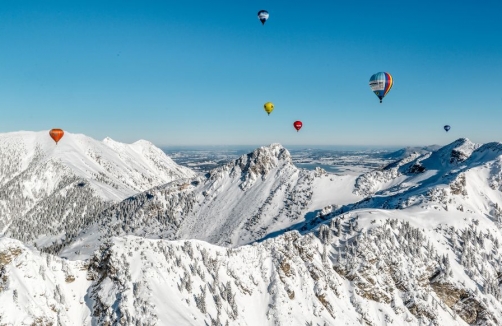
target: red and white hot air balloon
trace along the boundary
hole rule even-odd
[[[297,132],[302,128],[303,124],[301,121],[295,121],[293,124],[294,128],[298,131]]]

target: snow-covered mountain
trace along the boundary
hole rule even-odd
[[[459,140],[431,152],[413,154],[380,170],[345,179],[319,170],[311,172],[296,169],[290,162],[287,151],[277,144],[261,148],[207,175],[175,181],[129,198],[107,210],[99,224],[90,225],[63,254],[73,259],[72,251],[84,250],[101,236],[103,241],[87,260],[69,260],[38,251],[16,240],[0,237],[0,324],[125,325],[489,325],[502,325],[502,222],[502,143],[475,144],[466,139]],[[206,240],[227,245],[226,240],[237,241],[228,248],[198,240],[147,239],[136,235],[158,236],[173,238],[192,235],[183,228],[185,221],[195,221],[198,213],[208,232],[195,226],[193,232]],[[242,214],[237,207],[241,201],[250,203],[247,208],[266,207],[255,228],[243,228],[253,215]],[[237,238],[232,237],[232,231],[217,228],[223,223],[237,231]],[[284,198],[292,194],[291,209],[283,207]],[[239,245],[239,241],[261,240],[249,245]],[[104,230],[120,236],[105,238]],[[291,186],[289,192],[280,187],[281,182]],[[266,226],[266,234],[259,234],[259,228]],[[262,205],[269,197],[271,204]],[[218,234],[225,240],[219,243]]]
[[[39,240],[38,245],[44,246],[57,239],[66,238],[77,232],[102,210],[110,205],[149,188],[181,178],[191,177],[196,174],[189,169],[176,164],[159,149],[149,142],[141,140],[131,144],[123,144],[106,137],[102,142],[80,134],[74,134],[67,132],[57,146],[47,132],[23,132],[0,134],[0,232],[24,241]]]
[[[104,211],[96,219],[96,223],[78,235],[78,239],[64,254],[72,255],[77,251],[82,255],[81,243],[87,243],[89,239],[101,238],[101,242],[111,236],[132,234],[151,238],[178,239],[198,239],[225,246],[236,246],[258,240],[308,219],[317,214],[326,206],[347,204],[359,201],[362,197],[352,194],[355,176],[345,176],[331,175],[320,169],[313,171],[298,168],[293,164],[289,151],[278,143],[258,149],[204,175],[188,179],[180,179],[128,198]],[[84,253],[91,254],[95,247],[89,247]],[[94,241],[95,245],[99,245],[100,241]]]
[[[390,153],[383,155],[384,158],[388,159],[399,160],[407,157],[415,153],[422,154],[426,154],[430,152],[432,152],[442,147],[439,145],[428,145],[430,146],[416,147],[406,147]]]
[[[467,188],[471,188],[472,198],[464,203],[473,211],[480,214],[488,213],[486,206],[501,199],[500,194],[496,189],[501,178],[500,174],[502,147],[501,143],[475,144],[464,138],[456,141],[433,152],[421,155],[416,153],[395,163],[389,165],[380,171],[373,171],[359,176],[354,189],[355,193],[372,197],[364,202],[355,204],[359,207],[366,205],[373,207],[390,208],[402,208],[422,202],[426,202],[431,196],[435,198],[440,196],[444,202],[441,209],[451,208],[454,204],[468,198]],[[484,189],[488,184],[488,189]],[[481,200],[484,204],[480,205]]]
[[[453,228],[441,223],[435,229],[429,222],[425,228],[420,218],[428,220],[436,215],[423,215],[408,222],[409,215],[403,211],[389,212],[374,210],[338,218],[304,235],[292,231],[253,245],[230,249],[195,240],[177,241],[155,240],[131,236],[114,238],[102,246],[89,261],[71,261],[35,251],[12,239],[0,239],[0,321],[7,325],[27,324],[96,325],[108,324],[141,325],[388,325],[500,325],[502,310],[500,290],[500,230],[490,231],[485,223],[467,224],[461,228]]]

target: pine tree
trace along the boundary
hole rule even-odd
[[[323,246],[322,261],[323,263],[327,263],[328,260],[327,249],[326,245]]]
[[[195,296],[195,299],[196,305],[203,314],[204,314],[207,312],[206,305],[206,300],[205,302],[206,296],[206,287],[204,286],[205,287],[201,287],[201,292],[199,295]]]
[[[323,224],[322,224],[319,229],[319,238],[322,242],[324,244],[330,244],[332,239],[332,234],[331,230],[327,225]]]

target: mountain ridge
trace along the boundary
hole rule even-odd
[[[344,176],[332,175],[321,169],[312,171],[297,168],[293,163],[289,151],[279,144],[275,143],[268,146],[263,146],[205,174],[189,179],[182,179],[154,188],[130,198],[105,210],[96,220],[100,221],[82,232],[82,238],[97,238],[103,241],[110,236],[133,234],[150,238],[175,239],[198,239],[225,246],[232,247],[258,240],[300,222],[307,215],[311,215],[325,204],[343,204],[360,200],[359,196],[350,193],[355,176],[349,175]],[[62,254],[82,258],[92,253],[92,248],[87,248],[85,256],[81,248],[79,241],[66,248]],[[321,192],[314,190],[323,188],[337,194],[330,198]]]
[[[262,147],[204,175],[178,179],[131,196],[105,210],[106,216],[86,226],[60,254],[63,258],[40,252],[15,240],[0,236],[0,318],[5,323],[113,324],[242,325],[389,325],[499,325],[502,321],[502,248],[502,144],[495,142],[481,145],[461,138],[432,152],[415,153],[383,168],[357,176],[338,176],[319,169],[312,171],[297,169],[290,161],[287,150],[278,144]],[[228,245],[225,240],[234,241],[232,228],[244,241]],[[202,239],[183,239],[192,236],[187,230],[194,230]],[[196,229],[185,221],[201,222]],[[251,223],[261,208],[256,224]]]
[[[106,144],[81,134],[66,133],[62,140],[56,145],[45,130],[38,132],[21,132],[0,134],[0,181],[0,231],[24,241],[32,241],[44,234],[55,239],[65,238],[65,234],[74,234],[76,230],[88,222],[89,215],[94,216],[113,202],[118,202],[135,193],[178,178],[195,176],[195,172],[177,165],[159,149],[148,142],[136,142],[131,145],[119,143],[108,139]],[[46,245],[40,241],[38,245]],[[49,243],[54,240],[48,239]]]

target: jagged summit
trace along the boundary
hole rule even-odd
[[[241,156],[236,162],[240,163],[242,167],[242,162],[245,161],[250,167],[258,165],[266,169],[269,166],[273,167],[278,165],[281,162],[292,164],[292,159],[290,154],[288,150],[278,143],[274,143],[270,145],[258,148],[252,152],[246,155]]]
[[[274,143],[269,146],[264,146],[259,148],[248,154],[243,155],[234,161],[230,162],[222,168],[211,173],[211,175],[220,174],[224,171],[229,171],[232,176],[239,174],[242,181],[241,185],[241,189],[244,190],[250,187],[260,176],[264,181],[270,171],[275,169],[292,168],[296,169],[293,164],[291,156],[288,150],[278,143]]]
[[[155,238],[180,239],[198,239],[221,245],[233,247],[260,239],[285,229],[304,220],[308,214],[317,214],[313,211],[323,209],[326,204],[333,205],[357,201],[361,198],[351,193],[355,176],[338,176],[298,168],[293,164],[289,151],[279,144],[271,144],[257,149],[203,175],[188,179],[180,179],[129,198],[103,212],[97,219],[101,223],[92,227],[98,229],[102,239],[114,235],[133,234]],[[332,196],[326,196],[325,189]],[[65,252],[72,253],[72,247]]]
[[[467,159],[471,155],[473,151],[477,149],[481,145],[472,142],[466,138],[461,138],[449,144],[438,149],[432,153],[428,159],[423,160],[422,164],[431,168],[435,168],[446,167],[451,165],[455,165],[461,163]]]
[[[143,225],[131,233],[174,239],[194,238],[225,245],[235,245],[255,240],[280,227],[291,224],[302,217],[311,198],[314,175],[312,171],[300,170],[294,166],[289,152],[280,143],[261,147],[223,166],[214,169],[205,175],[187,179],[183,179],[151,189],[146,192],[129,198],[125,201],[112,207],[96,219],[109,224],[102,226],[101,234],[129,234],[133,229],[125,224]],[[134,216],[127,216],[131,206],[136,207]]]
[[[275,143],[268,146],[263,146],[256,149],[253,152],[243,155],[234,161],[228,163],[228,165],[238,165],[243,171],[248,170],[261,171],[265,171],[277,166],[281,164],[293,164],[291,156],[288,150],[278,143]]]

